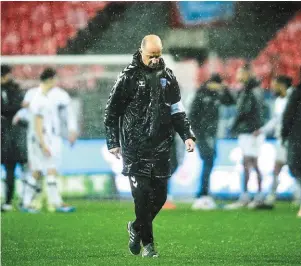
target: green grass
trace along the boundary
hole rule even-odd
[[[77,213],[69,214],[42,213],[38,214],[24,214],[16,211],[2,214],[2,265],[38,265],[57,265],[62,266],[73,265],[85,265],[89,266],[98,265],[170,265],[174,266],[193,265],[301,265],[301,220],[296,217],[297,208],[290,208],[289,203],[281,203],[272,211],[251,211],[247,210],[198,212],[189,210],[190,205],[182,204],[175,211],[162,211],[154,222],[155,241],[160,255],[158,259],[143,258],[130,255],[127,248],[128,236],[126,230],[126,222],[133,218],[133,208],[130,202],[96,202],[80,201],[74,203],[78,209]]]

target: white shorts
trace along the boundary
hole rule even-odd
[[[60,165],[61,161],[62,145],[62,141],[61,137],[57,136],[52,136],[50,141],[47,142],[52,144],[48,144],[48,145],[51,155],[50,157],[45,156],[37,141],[33,141],[33,139],[29,137],[27,139],[28,159],[29,167],[31,171],[41,171],[43,172],[48,170],[49,169],[58,169]]]
[[[258,157],[262,146],[264,143],[265,136],[262,134],[258,136],[254,136],[253,134],[240,134],[238,137],[238,144],[242,151],[243,155],[243,156],[254,157]]]
[[[286,164],[287,160],[287,149],[282,145],[281,140],[277,140],[275,150],[276,148],[276,161],[281,162],[285,164]]]

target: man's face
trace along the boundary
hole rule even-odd
[[[207,88],[213,91],[218,90],[220,90],[222,88],[223,84],[222,83],[214,82],[216,81],[211,81],[207,83]]]
[[[57,78],[55,76],[54,78],[50,78],[48,79],[44,82],[46,86],[48,89],[52,89],[54,86],[55,88],[55,86],[57,82]]]
[[[5,84],[11,80],[12,78],[12,77],[11,73],[9,73],[3,76],[1,76],[1,84]]]
[[[158,65],[160,61],[160,57],[162,56],[162,47],[157,46],[153,45],[149,44],[151,45],[145,45],[145,47],[141,49],[141,54],[143,63],[149,67],[152,68],[156,68]]]
[[[241,83],[245,83],[249,79],[250,75],[249,71],[245,70],[242,68],[238,69],[238,70],[236,74],[236,77],[237,81]]]
[[[275,80],[274,78],[271,82],[271,88],[276,95],[277,96],[285,95],[286,90],[284,85],[281,83],[277,82],[276,78]]]

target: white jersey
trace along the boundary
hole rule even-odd
[[[39,171],[45,171],[49,169],[58,169],[61,161],[61,150],[62,146],[61,139],[58,135],[57,136],[55,130],[57,115],[55,106],[50,96],[51,96],[50,92],[46,93],[46,94],[41,91],[43,90],[38,90],[34,95],[30,102],[29,107],[28,106],[30,116],[28,134],[28,156],[29,166],[32,171],[38,170]],[[42,129],[43,139],[46,146],[50,152],[50,156],[46,156],[41,148],[40,144],[40,140],[35,128],[35,121],[38,115],[43,119],[42,125]]]
[[[285,97],[280,97],[280,96],[275,100],[273,117],[261,128],[262,132],[266,134],[272,132],[274,129],[275,131],[275,136],[278,138],[280,138],[281,134],[282,121],[282,117],[287,103],[287,96]]]
[[[53,87],[47,94],[47,99],[51,102],[53,109],[53,115],[52,119],[53,123],[53,133],[58,136],[61,135],[61,124],[60,109],[66,109],[67,113],[67,125],[69,131],[77,131],[76,121],[71,105],[71,99],[68,93],[62,89],[58,87]],[[31,104],[34,98],[37,93],[41,92],[41,88],[37,87],[29,90],[26,92],[23,102],[25,104]],[[25,111],[19,113],[24,117],[29,115]],[[32,128],[29,127],[28,132],[28,136],[32,135]],[[27,108],[28,112],[30,112],[30,108]]]
[[[44,94],[41,90],[34,94],[34,95],[30,102],[29,107],[30,114],[29,127],[30,137],[34,137],[34,141],[39,141],[35,128],[35,120],[37,116],[39,116],[43,118],[43,133],[45,140],[45,142],[49,145],[51,144],[51,140],[55,134],[54,130],[55,124],[55,109],[53,108],[53,104],[50,99],[48,94]]]

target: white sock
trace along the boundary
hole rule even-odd
[[[276,195],[277,188],[279,183],[278,180],[278,176],[273,176],[273,179],[271,189],[271,193],[272,195]]]
[[[48,175],[46,178],[47,194],[48,199],[48,203],[51,205],[53,205],[56,207],[60,207],[62,204],[63,203],[62,198],[59,192],[56,176],[52,175]]]
[[[29,208],[38,191],[39,187],[38,188],[38,183],[36,179],[30,175],[29,175],[24,182],[24,188],[23,193],[24,191],[23,198],[23,206],[27,208],[28,206]]]

